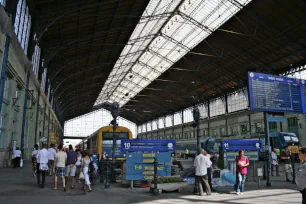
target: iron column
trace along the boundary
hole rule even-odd
[[[40,88],[37,93],[36,106],[36,117],[35,132],[35,144],[37,144],[37,134],[38,128],[39,114],[39,108],[40,94]]]
[[[266,112],[264,112],[264,116],[265,130],[265,164],[267,173],[266,176],[266,185],[267,187],[271,186],[270,177],[270,159],[270,141],[269,132],[269,128],[268,113]]]
[[[26,81],[25,93],[24,100],[24,106],[22,122],[21,139],[21,150],[23,157],[24,155],[24,144],[25,128],[26,120],[27,110],[28,94],[29,82],[30,76],[30,72],[28,68],[27,72]]]
[[[6,36],[6,38],[4,50],[2,62],[1,74],[0,79],[0,114],[2,110],[2,105],[4,92],[6,75],[7,66],[8,56],[9,50],[10,40],[9,36]]]

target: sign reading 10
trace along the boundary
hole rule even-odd
[[[130,147],[130,143],[126,142],[124,144],[124,148],[127,149],[131,148]]]

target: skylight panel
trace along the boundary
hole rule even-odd
[[[185,0],[176,11],[175,9],[182,2],[179,0],[151,0],[148,5],[137,25],[108,78],[97,100],[95,105],[108,101],[116,101],[123,105],[159,76],[193,48],[206,38],[220,26],[238,12],[244,6],[248,4],[251,0],[237,0],[234,2],[227,0]]]

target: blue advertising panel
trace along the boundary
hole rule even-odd
[[[170,152],[149,153],[135,152],[130,152],[127,154],[126,167],[126,180],[152,180],[154,176],[154,159],[156,156],[158,164],[157,171],[158,176],[171,176],[171,167],[170,163],[171,161],[171,157]]]
[[[223,150],[228,151],[237,151],[241,150],[250,151],[260,151],[262,147],[262,143],[261,140],[223,140],[222,142],[222,146]]]
[[[248,156],[249,161],[257,161],[259,158],[259,152],[257,151],[249,151],[247,152],[248,151],[244,152],[244,154],[247,158]],[[226,160],[229,161],[235,161],[235,160],[239,154],[237,150],[236,152],[226,152]]]
[[[176,141],[174,140],[136,140],[138,139],[132,140],[123,140],[125,139],[121,140],[121,152],[127,152],[148,151],[158,151],[162,152],[167,151],[175,151],[176,147]]]
[[[263,73],[248,72],[248,78],[249,94],[250,108],[251,110],[273,112],[287,112],[302,113],[306,113],[306,105],[305,96],[306,92],[305,85],[305,81],[303,80],[274,75],[262,74]]]
[[[103,140],[102,143],[102,150],[103,154],[107,155],[110,159],[112,156],[113,141],[111,140]],[[124,153],[120,151],[121,144],[121,140],[116,140],[115,153],[115,158],[124,158]]]

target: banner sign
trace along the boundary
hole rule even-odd
[[[261,73],[249,72],[248,75],[249,99],[250,103],[250,109],[255,111],[278,112],[306,113],[306,84],[305,80],[303,80],[274,75],[270,75]]]
[[[130,152],[127,154],[126,163],[126,180],[152,180],[154,177],[154,159],[156,156],[158,164],[157,171],[158,176],[171,176],[171,157],[170,152],[149,153],[135,152]]]
[[[151,152],[151,151],[155,152],[158,151],[162,152],[169,151],[175,151],[176,147],[176,141],[174,140],[137,140],[139,139],[131,140],[127,140],[123,139],[122,141],[121,139],[121,151],[124,152],[132,152],[143,151],[141,152],[147,151]]]
[[[241,150],[250,151],[260,151],[262,147],[262,143],[261,140],[223,140],[222,142],[222,146],[223,150],[228,151],[237,151]]]
[[[259,155],[258,151],[252,151],[246,152],[245,150],[244,154],[247,158],[248,156],[249,161],[257,161],[259,159]],[[239,153],[237,152],[226,152],[226,160],[229,161],[235,161],[235,160],[239,155]]]

